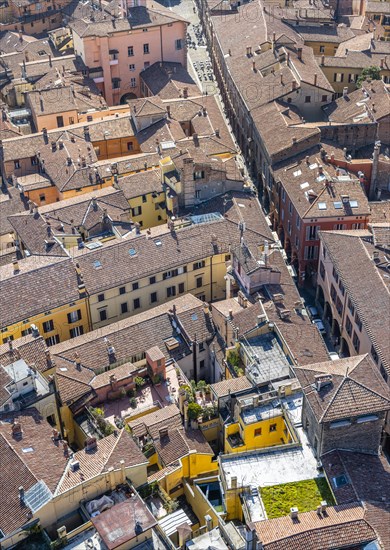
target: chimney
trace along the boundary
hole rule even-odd
[[[229,309],[228,316],[229,320],[232,320],[233,318],[233,310],[231,309]]]
[[[231,478],[231,482],[230,484],[232,489],[237,489],[237,478],[236,476],[232,476]]]
[[[246,49],[246,53],[247,57],[250,57],[252,54],[252,50],[251,46],[247,46]]]
[[[254,61],[253,60],[252,65],[253,72],[256,72],[256,62]]]
[[[52,67],[52,57],[50,53],[48,56],[49,64],[49,66]]]
[[[381,58],[380,61],[380,68],[383,69],[384,67],[384,58]]]
[[[333,384],[333,378],[331,374],[320,374],[315,376],[315,385],[318,392],[322,390],[325,387]]]
[[[231,50],[230,48],[228,51],[228,55],[231,56],[232,55]]]
[[[378,250],[374,250],[372,256],[373,261],[378,261],[379,259],[379,252]]]
[[[215,129],[215,136],[218,138],[220,138],[220,131],[217,127],[217,129]]]
[[[171,119],[171,112],[170,105],[167,105],[166,108],[167,114],[169,119],[170,117]]]
[[[15,275],[19,273],[20,271],[19,264],[17,258],[13,258],[12,262],[13,266],[13,274]]]
[[[325,55],[322,55],[321,58],[321,66],[324,66],[325,62]]]
[[[164,426],[159,429],[159,435],[160,439],[161,439],[168,436],[168,427]]]
[[[208,533],[209,532],[213,529],[213,522],[211,516],[208,514],[204,516],[205,522],[207,529]]]
[[[275,42],[276,40],[276,34],[277,33],[273,32],[272,41]]]
[[[343,87],[343,98],[347,98],[348,96],[348,87]]]
[[[284,85],[283,79],[283,75],[281,72],[280,77],[280,81],[281,85]]]
[[[293,507],[291,508],[290,509],[290,515],[291,519],[298,519],[298,509],[297,507]]]
[[[25,491],[23,486],[20,486],[19,489],[19,497],[21,504],[24,504]]]
[[[17,437],[23,436],[22,435],[22,427],[20,422],[14,421],[11,428],[12,430],[12,436]]]
[[[379,160],[380,150],[380,142],[376,142],[374,147],[373,156],[372,170],[370,187],[369,194],[369,200],[374,200],[375,196],[377,179],[378,175]]]
[[[98,446],[96,437],[89,437],[86,439],[85,446],[85,450],[86,452],[91,451],[97,448],[97,446]]]
[[[297,82],[294,80],[293,79],[292,86],[292,90],[296,90],[297,86]]]
[[[314,75],[314,86],[317,86],[317,80],[318,76],[316,72]]]
[[[183,98],[188,98],[188,87],[184,87],[183,90]]]
[[[42,133],[45,145],[46,144],[48,144],[48,133],[46,128],[42,128]]]
[[[252,522],[248,522],[247,524],[247,528],[245,531],[245,550],[256,550],[258,547],[257,542],[257,536],[255,526]],[[259,548],[262,548],[261,544]]]
[[[81,362],[79,354],[76,351],[74,356],[75,360],[75,365],[77,370],[81,370]]]
[[[53,151],[54,153],[57,149],[57,145],[55,141],[51,142],[52,153]]]
[[[297,52],[298,54],[298,59],[301,60],[302,60],[302,48],[298,48]]]

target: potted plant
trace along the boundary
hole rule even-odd
[[[134,382],[136,386],[137,390],[145,385],[145,381],[144,378],[137,376],[136,378],[135,376]]]
[[[188,408],[188,418],[190,419],[191,423],[191,427],[196,428],[198,427],[197,421],[199,417],[202,413],[203,409],[198,403],[189,403]]]

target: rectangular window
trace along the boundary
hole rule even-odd
[[[143,47],[143,53],[145,54],[149,54],[150,52],[149,48],[149,44],[144,44]]]
[[[76,310],[78,311],[74,311],[67,314],[68,322],[70,324],[78,321],[81,320],[81,310]]]
[[[69,117],[69,123],[70,125],[74,124],[74,117]]]
[[[134,88],[134,86],[135,88],[137,84],[136,83],[136,77],[135,79],[134,77],[130,79],[130,87]]]
[[[134,70],[135,72],[135,64],[129,64],[129,70],[133,72]]]
[[[271,424],[269,428],[269,432],[275,432],[277,429],[277,424],[275,423],[273,424]]]
[[[60,341],[59,335],[55,335],[45,339],[46,345],[49,347],[58,344]]]
[[[296,222],[296,226],[299,230],[300,226],[300,218],[297,213]]]
[[[282,200],[284,203],[285,201],[286,195],[285,190],[283,187],[281,192]]]
[[[31,165],[33,166],[38,165],[38,162],[37,157],[33,156],[35,157],[31,157]]]
[[[355,319],[355,321],[358,329],[361,333],[362,327],[362,323],[360,318],[356,312]]]
[[[260,428],[258,428],[254,430],[254,437],[257,437],[262,435],[262,429]]]
[[[337,284],[339,280],[339,278],[338,274],[334,267],[333,266],[332,274],[334,279]]]
[[[141,306],[140,302],[140,298],[137,298],[133,300],[133,309],[139,309]]]
[[[119,89],[120,87],[120,81],[116,78],[114,79],[112,79],[112,89]]]
[[[185,289],[185,287],[184,283],[179,283],[178,288],[178,290],[179,294],[184,293]]]
[[[145,61],[144,64],[144,69],[145,69],[149,68],[150,64],[150,63],[149,61]]]
[[[122,303],[121,304],[121,314],[124,314],[128,312],[128,303],[126,302]]]
[[[205,267],[205,261],[203,260],[201,261],[199,261],[193,264],[193,270],[196,270],[201,269]]]
[[[199,363],[200,370],[201,368],[202,370],[205,366],[205,361],[203,358]]]
[[[142,208],[141,206],[137,206],[137,207],[132,208],[132,214],[133,218],[134,216],[138,216],[142,214]]]
[[[45,202],[46,200],[45,194],[44,193],[40,193],[42,194],[39,194],[39,199],[41,203]]]
[[[323,280],[325,279],[325,270],[324,265],[322,261],[320,261],[320,264],[319,269],[320,275]]]
[[[291,235],[291,231],[292,229],[290,220],[288,220],[288,225],[287,229],[290,236]]]
[[[146,195],[142,195],[142,202],[145,203],[147,202],[147,196]]]
[[[344,296],[345,292],[345,288],[340,278],[339,283],[339,288],[343,296]]]
[[[134,291],[139,289],[139,284],[140,283],[136,282],[132,284],[132,290]]]
[[[70,338],[74,338],[78,336],[83,335],[83,326],[78,326],[71,329],[70,330]]]
[[[322,95],[322,100],[321,101],[325,103],[327,102],[327,95]]]
[[[128,46],[128,54],[129,58],[130,56],[134,56],[134,50],[133,46]],[[133,64],[134,68],[136,67]],[[130,66],[131,68],[131,65]]]
[[[293,206],[291,200],[289,203],[289,214],[291,215],[293,211]]]
[[[119,290],[119,294],[122,295],[126,293],[126,287],[124,286],[122,287],[120,287]]]
[[[156,282],[156,278],[157,277],[153,276],[149,278],[149,284],[155,284]]]
[[[181,50],[183,47],[182,39],[176,39],[175,42],[175,49],[177,50]]]
[[[46,333],[50,332],[54,330],[54,324],[53,320],[48,320],[43,323],[43,329],[44,333]]]
[[[305,103],[310,103],[311,101],[311,96],[309,95],[310,96],[305,96]]]
[[[353,345],[356,352],[359,353],[360,345],[360,341],[358,336],[355,331],[353,337]]]
[[[378,355],[373,345],[371,348],[371,354],[372,358],[376,364],[377,362],[378,364]]]
[[[129,151],[133,151],[133,142],[129,141],[131,142],[127,142],[127,150]]]
[[[18,160],[14,160],[14,168],[16,169],[20,169],[20,161]]]
[[[334,73],[334,82],[338,82],[339,83],[343,82],[344,78],[344,75],[341,73]]]
[[[59,128],[64,126],[64,123],[63,116],[60,115],[56,117],[57,125],[58,129]]]
[[[317,259],[318,255],[318,246],[306,246],[305,248],[304,259],[309,260],[313,260]]]
[[[355,309],[349,297],[348,299],[348,308],[352,316],[354,315]]]
[[[172,297],[176,295],[176,286],[172,286],[167,288],[167,298]]]
[[[204,179],[205,175],[205,173],[202,169],[201,171],[195,171],[193,174],[193,179],[196,180]]]
[[[336,301],[336,297],[337,295],[336,290],[333,284],[332,283],[330,293],[332,301],[334,302]]]
[[[202,277],[198,277],[197,279],[196,277],[196,288],[201,288],[203,285],[203,279]]]
[[[343,308],[342,303],[339,297],[337,295],[336,302],[336,308],[340,316],[342,313]]]
[[[174,270],[170,270],[164,273],[163,274],[163,280],[165,280],[174,277],[178,275],[178,269],[172,269]]]
[[[325,46],[323,45],[322,44],[319,48],[320,53],[325,53]]]
[[[152,303],[156,303],[157,301],[157,292],[153,292],[152,294],[151,292],[150,298],[150,302]]]
[[[98,294],[98,302],[101,302],[105,300],[105,296],[104,293],[100,293],[102,294]]]
[[[313,226],[307,226],[306,229],[306,240],[317,240],[318,238],[318,226],[317,226],[311,225]]]
[[[99,311],[99,315],[100,321],[104,321],[107,320],[107,310],[105,309],[103,309]]]
[[[350,319],[348,315],[346,318],[346,329],[347,333],[351,338],[352,332],[352,324]]]

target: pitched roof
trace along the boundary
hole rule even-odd
[[[143,454],[126,430],[122,429],[117,435],[112,434],[98,441],[95,449],[87,452],[86,448],[73,454],[73,460],[80,462],[80,468],[73,472],[70,467],[70,461],[68,464],[64,475],[57,489],[57,493],[61,493],[68,490],[75,485],[83,481],[90,479],[103,472],[107,472],[109,468],[120,469],[121,467],[120,461],[124,459],[124,463],[125,468],[144,464],[148,462]]]
[[[78,353],[82,366],[95,371],[110,365],[110,359],[107,352],[107,344],[104,338],[109,339],[111,346],[115,348],[115,362],[130,361],[132,357],[144,352],[153,346],[158,345],[167,359],[173,358],[180,359],[186,354],[190,354],[190,349],[184,340],[180,341],[178,347],[168,350],[165,343],[166,339],[177,335],[171,321],[173,304],[176,306],[176,314],[179,320],[184,312],[190,312],[197,317],[196,321],[188,319],[182,330],[192,332],[191,323],[198,323],[202,316],[206,324],[208,314],[204,310],[204,303],[189,293],[168,302],[100,329],[92,331],[83,335],[50,347],[53,358],[59,357],[69,361],[74,361],[75,353]],[[207,336],[212,337],[212,332]]]
[[[155,448],[162,462],[166,466],[168,466],[179,459],[191,453],[214,455],[214,452],[208,443],[200,430],[186,430],[183,428],[174,428],[169,430],[167,435],[155,441]]]
[[[163,99],[171,99],[177,97],[182,97],[184,88],[187,88],[187,93],[190,97],[199,94],[199,89],[187,71],[180,63],[164,62],[158,62],[143,70],[140,76],[150,91],[152,95],[157,95]]]
[[[390,409],[390,391],[381,376],[377,368],[373,363],[368,354],[349,358],[303,366],[295,369],[296,375],[302,386],[306,398],[309,402],[311,407],[319,422],[328,422],[353,416],[367,415]],[[331,383],[317,390],[315,385],[316,375],[332,375]]]
[[[47,357],[46,353],[48,348],[47,347],[44,338],[41,336],[36,337],[32,335],[29,335],[12,341],[12,349],[10,349],[9,343],[0,345],[0,363],[6,366],[17,360],[22,359],[29,365],[34,364],[37,369],[42,372],[51,368],[50,357]]]
[[[387,459],[383,454],[381,456],[353,451],[336,450],[324,454],[321,458],[324,469],[338,504],[347,504],[358,500],[362,500],[365,510],[365,519],[375,530],[384,549],[390,548],[390,467]],[[344,475],[347,483],[337,488],[333,479]]]
[[[149,434],[154,439],[159,438],[159,428],[166,427],[170,429],[181,427],[182,421],[180,411],[177,406],[177,405],[173,404],[138,418],[138,419],[128,422],[128,425],[131,429],[134,436],[140,438]]]
[[[27,513],[29,509],[21,504],[19,496],[19,487],[22,486],[26,492],[39,481],[43,480],[53,494],[64,471],[67,459],[64,454],[62,445],[54,442],[52,438],[52,429],[45,419],[40,415],[36,409],[26,409],[18,412],[0,414],[0,460],[2,467],[2,489],[7,497],[0,500],[0,529],[5,533],[9,533],[24,524],[28,521]],[[12,422],[20,423],[22,428],[22,434],[18,436],[12,433]]]
[[[383,277],[386,273],[381,266],[371,259],[374,248],[367,239],[352,232],[322,231],[319,236],[346,290],[379,357],[386,371],[390,374],[390,340],[388,336],[388,325],[384,321],[388,316],[390,309],[390,287],[388,279]],[[344,253],[348,249],[348,254]],[[383,252],[379,251],[382,256]]]
[[[27,210],[28,206],[27,200],[23,197],[18,189],[11,187],[2,187],[0,195],[0,235],[4,235],[13,231],[12,225],[9,223],[8,217],[14,214]]]
[[[20,272],[15,275],[13,265],[0,266],[0,282],[1,296],[0,301],[2,312],[1,325],[7,326],[68,303],[79,300],[80,296],[76,271],[72,261],[58,257],[33,256],[19,261]]]
[[[251,388],[252,384],[245,375],[237,378],[227,379],[217,383],[211,385],[211,389],[218,399],[226,396],[230,394],[246,390]]]
[[[303,550],[334,550],[345,546],[350,547],[359,547],[377,539],[375,531],[364,519],[364,508],[356,503],[353,505],[328,507],[325,514],[320,515],[315,511],[300,513],[297,520],[292,520],[289,516],[256,522],[255,527],[260,540],[264,546],[264,550]]]

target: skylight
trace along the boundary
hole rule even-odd
[[[134,248],[130,248],[129,251],[129,255],[132,257],[136,256],[136,250]]]
[[[334,202],[334,208],[337,209],[341,209],[342,207],[342,202]]]
[[[195,313],[194,312],[191,316],[191,319],[194,321],[198,320],[197,314]]]
[[[350,202],[349,203],[351,208],[357,208],[358,206],[358,201],[356,200],[350,200]]]
[[[99,269],[102,268],[102,264],[101,264],[100,260],[95,260],[93,263],[93,265],[95,269]]]
[[[312,170],[318,168],[318,164],[316,163],[312,163],[314,164],[309,165],[309,168]]]
[[[327,206],[325,202],[319,202],[318,205],[319,210],[326,210],[327,208]]]
[[[162,241],[160,239],[156,239],[155,241],[154,239],[154,242],[157,247],[161,247],[162,245]]]
[[[300,176],[302,173],[303,172],[299,169],[293,172],[293,176],[296,177]]]
[[[307,182],[305,182],[301,184],[300,183],[300,187],[302,190],[307,188],[309,187],[309,183]]]
[[[86,244],[86,248],[90,249],[88,250],[93,250],[99,248],[101,248],[103,246],[101,242],[95,241],[93,242],[89,242],[91,243]]]

